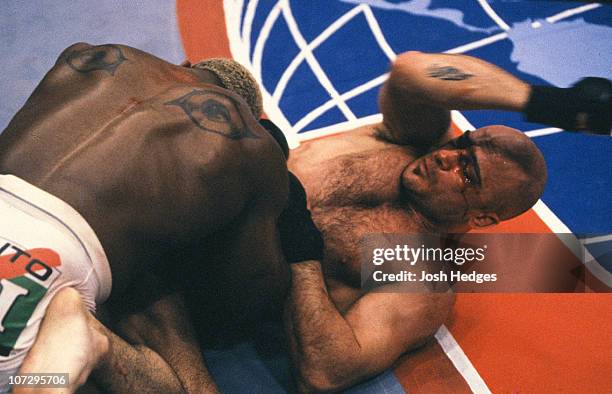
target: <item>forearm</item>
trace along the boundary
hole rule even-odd
[[[47,388],[32,388],[16,386],[12,392],[22,394],[33,392],[39,393],[74,392],[85,382],[92,370],[108,352],[109,344],[105,336],[92,328],[89,322],[93,318],[82,302],[79,294],[74,288],[66,288],[59,291],[54,297],[49,305],[34,344],[20,368],[19,374],[33,373],[40,374],[62,373],[68,375],[67,387],[61,389]]]
[[[444,137],[450,123],[450,110],[491,109],[522,111],[529,99],[530,89],[529,85],[497,67],[482,60],[464,55],[434,54],[415,52],[408,52],[398,56],[392,65],[389,77],[380,93],[380,105],[384,118],[385,132],[389,134],[389,138],[395,142],[423,146],[434,144]]]
[[[355,374],[359,370],[360,352],[360,346],[350,326],[332,302],[327,292],[319,262],[311,261],[291,265],[293,282],[285,313],[285,324],[291,348],[292,358],[300,374],[300,378],[308,385],[310,390],[324,390],[343,387],[359,379]]]
[[[531,86],[496,66],[480,59],[465,55],[437,54],[414,52],[409,52],[399,56],[393,64],[389,80],[392,85],[404,92],[408,96],[405,100],[412,100],[417,103],[431,105],[448,110],[487,109],[500,109],[514,111],[521,111],[527,103]]]
[[[612,82],[604,78],[590,77],[581,79],[570,88],[530,85],[494,65],[480,59],[464,55],[422,53],[413,51],[402,54],[394,61],[387,81],[381,90],[380,103],[387,131],[394,141],[418,144],[431,141],[428,135],[441,136],[448,122],[450,110],[493,109],[522,112],[528,121],[542,123],[568,130],[576,130],[608,135],[612,126],[612,104],[611,100]]]
[[[97,321],[94,322],[96,328],[109,338],[110,346],[109,352],[94,371],[93,375],[97,383],[109,392],[128,392],[136,388],[140,391],[145,387],[147,392],[179,392],[216,393],[217,389],[207,369],[202,356],[186,310],[180,295],[176,294],[163,297],[141,312],[125,317],[112,327],[120,337]]]
[[[97,384],[106,391],[120,393],[137,391],[166,393],[180,393],[185,392],[178,377],[169,365],[157,354],[143,345],[132,346],[99,323],[96,329],[103,333],[108,339],[110,344],[109,351],[94,370],[92,375]]]

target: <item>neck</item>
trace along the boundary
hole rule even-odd
[[[224,87],[220,79],[212,72],[208,70],[191,67],[189,70],[198,77],[200,82],[212,84],[220,87],[225,88]]]
[[[415,208],[413,204],[408,203],[408,209],[412,216],[415,223],[425,232],[433,234],[442,234],[449,233],[450,229],[446,226],[442,225],[439,223],[433,220]]]
[[[468,223],[453,223],[440,221],[427,215],[416,207],[416,205],[411,203],[409,199],[407,199],[409,208],[414,218],[415,222],[421,224],[424,229],[430,233],[443,234],[456,234],[465,233],[471,230],[471,228]]]

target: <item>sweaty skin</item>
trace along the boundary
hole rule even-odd
[[[412,211],[400,203],[400,176],[408,162],[414,161],[418,156],[416,150],[408,146],[400,146],[375,138],[375,127],[367,126],[346,134],[305,143],[290,153],[289,167],[302,181],[307,191],[313,218],[325,237],[326,257],[323,263],[329,273],[326,278],[338,276],[344,281],[359,288],[360,276],[360,252],[358,242],[365,234],[385,232],[396,233],[424,232],[433,230]],[[326,179],[326,176],[336,180],[337,187],[332,190],[319,180]]]
[[[133,319],[133,315],[146,310],[146,323],[154,324],[164,315],[151,309],[155,302],[180,289],[187,305],[197,312],[194,319],[199,337],[206,340],[211,331],[219,338],[224,331],[216,327],[235,327],[245,322],[279,312],[288,286],[289,275],[279,244],[275,222],[286,202],[288,189],[286,163],[281,149],[250,113],[248,106],[239,96],[218,86],[219,82],[211,72],[173,65],[136,49],[120,45],[93,46],[80,42],[66,49],[0,137],[0,173],[13,174],[62,199],[76,209],[94,229],[104,248],[111,266],[113,287],[107,306],[114,330],[124,331],[129,342],[146,344],[150,331],[145,328],[142,335],[137,332],[144,319]]]
[[[510,185],[532,181],[513,162],[498,154],[492,154],[479,145],[473,148],[474,161],[466,164],[468,175],[479,180],[462,186],[464,193],[455,193],[456,183],[466,181],[458,149],[439,147],[456,138],[450,131],[450,108],[495,108],[519,111],[527,99],[528,85],[492,65],[472,57],[411,52],[399,56],[392,66],[392,75],[381,91],[380,104],[384,118],[382,123],[363,126],[346,133],[306,142],[292,152],[288,163],[289,169],[297,175],[306,189],[313,218],[325,237],[326,257],[324,263],[327,278],[332,278],[352,287],[360,285],[358,241],[367,233],[442,233],[454,230],[467,231],[472,223],[463,223],[473,212],[486,211],[473,209],[490,199],[495,200]],[[492,135],[508,135],[509,141],[521,133],[503,127],[493,126],[472,132],[470,139],[477,144]],[[486,226],[508,218],[499,216],[493,222],[475,223],[481,226]],[[403,194],[408,186],[412,197],[408,198]],[[500,93],[501,87],[516,94]],[[545,179],[545,173],[532,176]],[[436,219],[427,213],[435,210]],[[501,139],[496,144],[509,145]],[[349,297],[348,306],[356,299]],[[478,167],[477,176],[473,167]]]
[[[479,59],[465,56],[409,52],[399,56],[392,65],[389,78],[381,90],[380,103],[383,123],[364,126],[346,133],[307,142],[291,152],[288,165],[305,187],[313,220],[322,233],[325,243],[325,256],[322,262],[311,261],[292,265],[292,289],[285,311],[285,324],[301,386],[306,391],[336,391],[388,369],[403,353],[424,343],[445,321],[453,305],[453,294],[403,293],[399,292],[365,293],[360,287],[360,239],[370,233],[433,233],[464,232],[472,228],[485,227],[519,214],[534,204],[542,191],[546,173],[542,156],[532,143],[518,131],[501,126],[492,126],[469,133],[470,147],[461,147],[450,132],[450,110],[486,108],[520,111],[529,97],[529,86],[500,69]],[[502,152],[513,152],[513,160]],[[524,171],[519,162],[530,168]]]

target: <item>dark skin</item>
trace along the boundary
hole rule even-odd
[[[69,203],[86,219],[98,236],[110,262],[113,281],[112,293],[106,305],[111,319],[105,322],[139,350],[132,356],[130,347],[103,327],[97,327],[117,341],[115,362],[140,362],[145,369],[152,359],[162,381],[164,371],[176,380],[168,388],[197,391],[210,381],[205,372],[196,337],[206,340],[213,331],[219,337],[225,328],[278,313],[288,284],[289,275],[279,244],[275,222],[287,200],[287,169],[282,151],[252,115],[244,100],[219,86],[219,81],[210,72],[173,65],[136,49],[119,45],[92,46],[81,42],[66,49],[0,137],[0,172],[14,174]],[[96,376],[111,390],[142,385],[126,375],[118,379],[99,370]],[[184,305],[195,307],[195,335]],[[114,367],[112,354],[104,360]]]

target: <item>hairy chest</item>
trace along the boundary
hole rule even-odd
[[[364,241],[366,237],[373,234],[390,233],[410,233],[422,231],[422,227],[414,221],[411,213],[397,203],[384,203],[376,206],[368,207],[353,205],[328,207],[320,209],[313,209],[313,219],[323,235],[325,243],[324,269],[327,277],[352,287],[360,287],[361,266],[368,255],[365,248]]]
[[[400,179],[403,169],[415,158],[403,146],[375,145],[368,149],[317,160],[302,157],[316,154],[312,149],[299,151],[290,167],[298,176],[303,183],[308,195],[308,201],[316,224],[323,234],[326,247],[325,267],[329,274],[353,283],[359,282],[360,254],[360,242],[365,235],[376,233],[392,233],[416,231],[420,227],[414,221],[410,208],[402,202]]]

